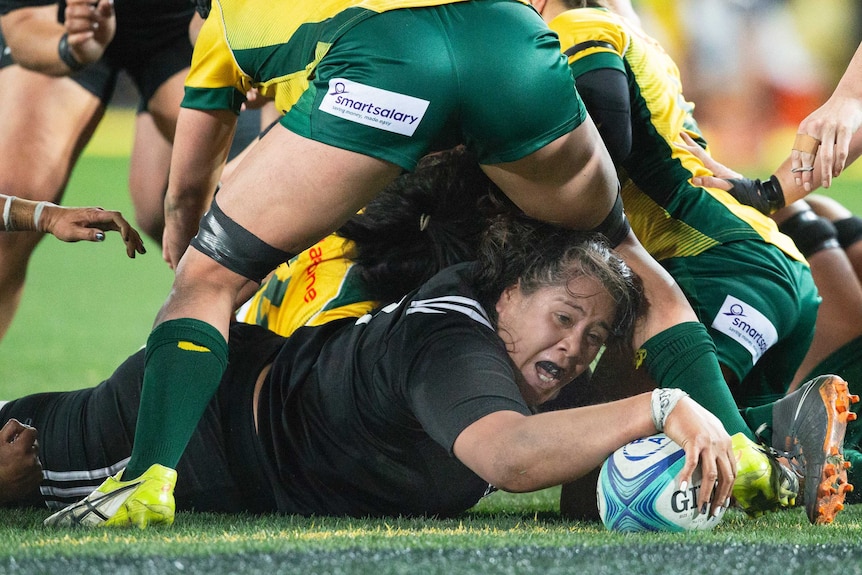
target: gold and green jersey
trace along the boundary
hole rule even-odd
[[[284,336],[289,336],[299,327],[321,325],[330,321],[347,317],[360,317],[372,309],[376,303],[363,297],[365,292],[355,270],[353,262],[347,257],[351,244],[338,236],[332,235],[302,252],[288,263],[280,265],[238,315],[240,321],[260,325]]]
[[[713,246],[740,239],[760,239],[777,246],[790,256],[800,261],[805,260],[790,238],[780,233],[774,221],[749,206],[741,204],[725,191],[714,188],[702,188],[691,185],[691,177],[713,175],[700,160],[681,145],[680,133],[685,132],[706,148],[706,143],[692,115],[694,106],[684,98],[678,67],[657,41],[606,9],[584,8],[566,11],[550,22],[550,27],[559,35],[562,49],[569,57],[569,63],[575,78],[589,71],[605,68],[620,70],[627,75],[631,108],[632,143],[631,154],[622,164],[624,205],[634,231],[649,253],[658,260],[696,255]]]
[[[190,71],[186,80],[186,92],[182,106],[189,108],[207,110],[231,109],[238,112],[247,92],[256,87],[263,96],[274,99],[277,109],[284,115],[307,89],[314,69],[336,39],[356,24],[373,15],[395,9],[434,6],[464,1],[458,0],[213,0],[212,9],[201,30],[196,43]]]

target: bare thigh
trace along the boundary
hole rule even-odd
[[[256,144],[219,191],[218,202],[224,213],[265,242],[284,251],[298,253],[332,232],[366,204],[400,173],[400,167],[388,162],[304,138],[278,125]]]
[[[0,114],[0,188],[11,194],[31,199],[59,201],[70,172],[81,151],[89,140],[104,111],[98,99],[68,78],[55,78],[29,71],[15,65],[0,69],[0,107],[7,112]]]
[[[400,168],[387,162],[337,148],[301,137],[278,125],[253,147],[218,193],[218,204],[225,215],[269,245],[288,252],[298,253],[333,231],[354,214],[400,173]],[[195,318],[206,322],[220,330],[227,338],[228,323],[240,293],[250,281],[195,249],[188,249],[180,260],[171,294],[159,314],[157,323],[181,317]]]

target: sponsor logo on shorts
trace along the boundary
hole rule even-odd
[[[776,343],[778,337],[777,330],[767,317],[752,306],[728,294],[721,308],[712,323],[712,327],[737,341],[751,353],[754,364],[772,346]]]
[[[357,123],[407,136],[412,136],[422,119],[429,105],[429,101],[377,88],[341,78],[330,79],[329,89],[319,108],[323,112]]]

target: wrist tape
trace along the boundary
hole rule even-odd
[[[11,209],[13,201],[18,198],[14,196],[7,196],[3,211],[3,216],[4,230],[7,232],[15,231],[15,228],[12,222],[11,213]]]
[[[658,432],[663,432],[666,420],[678,402],[684,397],[688,397],[687,393],[679,389],[673,388],[657,388],[653,390],[651,397],[651,413],[654,424]]]

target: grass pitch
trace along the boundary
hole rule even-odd
[[[688,573],[777,575],[827,572],[862,573],[862,506],[850,506],[832,526],[810,527],[801,508],[751,520],[733,509],[713,532],[675,534],[619,534],[606,532],[599,523],[564,521],[558,516],[557,489],[526,495],[494,494],[462,517],[450,520],[420,519],[365,520],[181,513],[171,529],[70,531],[44,528],[40,522],[49,514],[42,510],[0,510],[0,573],[70,574],[75,573],[207,573],[290,573],[427,574],[505,573],[662,574]],[[26,292],[17,319],[0,346],[0,400],[43,390],[72,389],[95,385],[144,343],[158,309],[169,291],[172,276],[154,242],[147,241],[148,254],[129,261],[116,234],[109,234],[104,243],[69,245],[46,237],[33,256]],[[64,202],[68,204],[98,205],[132,214],[127,192],[127,156],[97,140],[77,167]],[[862,213],[859,179],[850,171],[828,193],[858,213]]]

